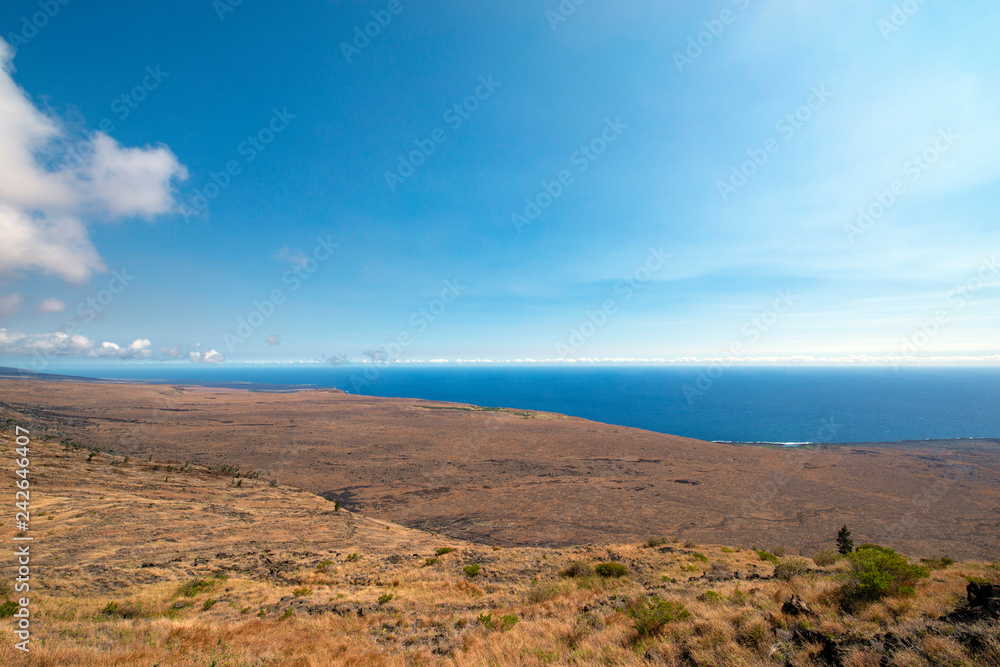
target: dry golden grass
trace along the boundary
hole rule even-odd
[[[240,486],[197,465],[173,472],[165,483],[164,464],[100,454],[87,462],[88,453],[45,441],[32,443],[33,581],[31,596],[33,642],[28,657],[13,648],[9,635],[0,646],[0,664],[114,666],[413,665],[812,665],[834,640],[841,663],[848,667],[875,665],[984,664],[1000,656],[997,624],[959,625],[938,620],[963,600],[967,577],[993,576],[984,562],[956,563],[921,581],[915,598],[889,598],[852,617],[841,612],[836,598],[843,561],[820,568],[807,559],[808,571],[785,581],[771,577],[775,567],[750,549],[668,542],[651,547],[635,544],[558,548],[495,548],[443,538],[340,510],[314,495],[248,478]],[[691,615],[643,638],[637,634],[628,610],[635,601],[655,595],[684,605]],[[623,563],[630,572],[622,578],[560,576],[571,562],[611,562]],[[0,492],[12,498],[12,439],[3,437],[4,474]],[[782,604],[794,594],[804,598],[814,612],[802,618],[782,613]],[[10,559],[4,560],[0,574],[4,583],[12,579]],[[6,520],[0,529],[9,544],[13,528]],[[463,568],[479,563],[480,573],[471,577]],[[455,551],[436,555],[446,545]]]

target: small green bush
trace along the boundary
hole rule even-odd
[[[720,594],[716,592],[711,590],[707,590],[699,597],[704,601],[710,603],[715,603],[723,601],[724,597]]]
[[[350,553],[346,558],[346,562],[359,562],[363,558],[360,554],[356,553]]]
[[[767,551],[756,551],[757,554],[760,560],[770,562],[775,565],[778,565],[780,561],[774,554]]]
[[[913,594],[915,585],[919,579],[929,576],[927,568],[912,564],[904,557],[891,548],[872,544],[863,544],[847,557],[851,564],[851,570],[848,580],[842,587],[840,592],[842,604],[848,610],[858,609],[891,595],[909,596]]]
[[[423,566],[425,567],[433,565],[437,563],[438,562],[438,558],[434,557],[426,557]]]
[[[436,550],[436,555],[441,556],[453,552],[455,548],[447,547],[441,547]]]
[[[216,579],[193,579],[179,586],[176,594],[186,597],[194,597],[201,593],[209,590],[214,587],[216,583]]]
[[[721,551],[724,553],[734,553],[734,549],[727,547],[723,546],[722,548],[721,546]]]
[[[648,548],[653,548],[665,545],[668,541],[666,537],[651,537],[646,541],[645,546]]]
[[[823,550],[814,554],[812,557],[813,562],[817,565],[823,567],[833,565],[840,560],[840,553],[830,550]]]
[[[211,598],[204,601],[202,608],[203,611],[207,611],[211,609],[218,601],[217,599]]]
[[[599,563],[595,568],[596,574],[605,578],[619,578],[628,574],[628,570],[623,564],[612,562]]]
[[[552,599],[561,593],[563,589],[560,585],[554,582],[541,582],[533,580],[526,594],[526,597],[529,604],[537,604]]]
[[[0,618],[5,618],[12,617],[19,607],[17,603],[12,600],[8,600],[0,605]]]
[[[567,566],[560,571],[561,576],[569,578],[580,578],[592,575],[594,572],[593,568],[589,563],[582,561],[571,561]]]
[[[305,587],[302,587],[293,589],[292,593],[294,597],[305,597],[310,595],[314,592],[311,588]]]
[[[514,626],[519,620],[518,616],[511,614],[507,614],[499,617],[497,624],[500,630],[504,631],[508,630]]]
[[[377,598],[377,602],[380,606],[385,604],[389,602],[394,598],[393,594],[389,593],[384,593]]]
[[[955,564],[954,560],[945,556],[935,559],[928,559],[922,558],[920,562],[927,567],[934,570],[946,569],[950,565]]]
[[[796,576],[803,576],[808,570],[808,565],[804,560],[796,559],[781,563],[779,563],[775,568],[774,576],[784,581],[789,581]]]
[[[652,636],[660,632],[665,625],[671,622],[687,619],[691,615],[683,604],[665,599],[658,596],[652,598],[639,600],[628,607],[628,614],[632,619],[634,628],[640,638]]]
[[[465,574],[470,577],[474,577],[479,575],[481,569],[479,564],[472,564],[462,568]]]
[[[708,558],[703,553],[695,552],[689,555],[695,560],[706,563],[708,562]]]

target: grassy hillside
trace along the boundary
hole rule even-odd
[[[15,650],[8,630],[0,647],[1,664],[62,665],[464,665],[631,664],[682,665],[925,665],[1000,664],[1000,630],[995,619],[964,606],[969,581],[1000,581],[1000,566],[982,561],[924,563],[911,595],[904,590],[869,604],[851,604],[842,595],[852,567],[847,560],[825,553],[812,558],[784,553],[779,545],[718,546],[657,537],[644,544],[588,545],[558,549],[498,548],[457,541],[348,512],[319,496],[219,467],[213,469],[177,462],[138,460],[50,441],[32,442],[32,651],[27,657]],[[1,518],[4,544],[13,544],[14,441],[4,433],[2,491],[11,509]],[[12,599],[13,558],[2,558],[0,602]]]

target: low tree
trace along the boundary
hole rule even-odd
[[[853,541],[851,538],[851,532],[845,524],[838,532],[837,541],[838,552],[843,555],[851,554],[853,550]]]

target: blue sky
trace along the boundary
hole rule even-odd
[[[94,360],[207,362],[353,360],[652,359],[688,363],[731,357],[745,362],[997,363],[1000,140],[1000,8],[993,2],[845,2],[829,7],[790,1],[648,2],[288,2],[61,3],[11,0],[0,9],[3,69],[0,86],[0,365]]]

